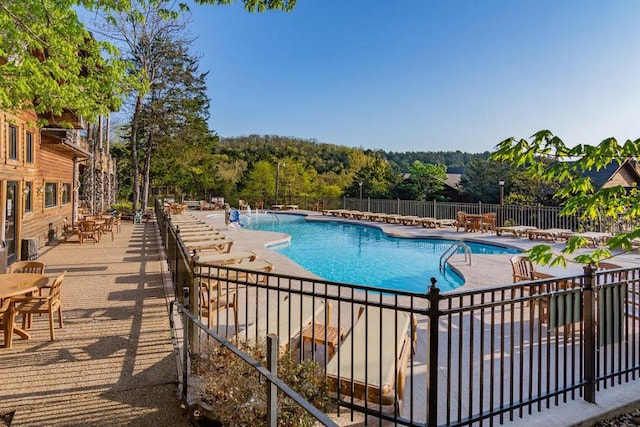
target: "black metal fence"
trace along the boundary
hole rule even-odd
[[[333,396],[339,401],[341,415],[349,417],[358,413],[410,426],[467,425],[482,422],[503,422],[576,399],[597,402],[597,395],[616,385],[635,380],[640,373],[640,269],[586,270],[584,275],[503,285],[491,284],[480,290],[440,293],[436,283],[425,283],[425,292],[421,294],[386,290],[382,292],[366,287],[258,271],[248,263],[220,266],[200,264],[191,259],[190,306],[193,313],[204,315],[198,302],[202,292],[209,296],[208,322],[214,332],[228,338],[231,342],[260,340],[270,332],[277,335],[284,351],[292,351],[301,359],[313,359],[323,366]],[[169,262],[178,284],[187,265],[185,252],[183,261]],[[169,236],[165,242],[176,245],[176,249],[167,248],[168,257],[179,250],[179,240]],[[171,227],[160,219],[165,234],[172,234]],[[207,338],[193,333],[190,338],[195,341]]]
[[[561,207],[540,205],[524,206],[507,204],[503,205],[486,203],[471,203],[403,200],[399,199],[347,198],[316,198],[306,196],[287,198],[286,204],[295,205],[300,209],[315,211],[319,211],[331,209],[349,209],[370,212],[406,215],[414,215],[420,217],[432,217],[440,219],[455,219],[457,211],[464,211],[471,214],[496,213],[503,213],[498,218],[504,218],[504,225],[521,225],[534,226],[540,228],[559,228],[582,232],[587,231],[609,232],[614,233],[625,230],[629,230],[635,224],[629,224],[621,220],[602,217],[596,220],[588,220],[581,218],[580,214],[567,216],[560,215]],[[269,209],[269,205],[262,208]]]

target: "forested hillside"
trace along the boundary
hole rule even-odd
[[[375,155],[389,162],[395,172],[405,172],[416,161],[426,164],[442,165],[446,167],[465,167],[474,160],[488,158],[490,153],[464,153],[460,151],[442,152],[386,152],[382,150],[366,150],[362,148],[354,148],[315,141],[274,135],[251,135],[229,138],[221,138],[214,151],[218,153],[227,155],[231,158],[236,158],[252,163],[258,160],[266,160],[272,158],[281,159],[289,157],[299,160],[304,160],[319,173],[323,173],[331,171],[338,173],[349,168],[349,153],[360,153],[368,156]]]

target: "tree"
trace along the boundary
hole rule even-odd
[[[346,191],[347,194],[353,197],[359,196],[360,188],[360,182],[362,182],[363,197],[382,198],[389,198],[391,194],[391,190],[396,184],[398,177],[392,170],[391,165],[379,155],[374,154],[368,157],[364,165],[358,171],[355,175],[353,181]]]
[[[150,167],[153,155],[158,145],[168,144],[179,152],[181,144],[189,152],[195,149],[197,156],[192,158],[190,163],[182,166],[192,170],[195,180],[191,184],[197,188],[211,188],[212,175],[206,165],[211,158],[212,136],[207,127],[209,100],[206,94],[206,73],[198,73],[198,59],[190,54],[187,41],[182,39],[174,40],[160,36],[152,44],[151,53],[156,56],[158,63],[158,77],[150,87],[149,96],[145,98],[141,113],[142,134],[141,147],[144,152],[142,206],[147,207],[150,178]],[[195,161],[196,165],[190,164]]]
[[[446,167],[441,165],[425,164],[416,159],[407,169],[408,175],[397,186],[395,190],[397,198],[412,200],[422,200],[433,199],[439,191],[443,190],[446,177]]]
[[[262,201],[271,200],[275,193],[275,167],[271,162],[264,160],[256,162],[247,174],[241,194],[244,198],[261,197]]]
[[[604,221],[636,223],[640,214],[640,193],[635,189],[628,191],[620,185],[596,189],[591,181],[585,173],[593,169],[600,170],[615,161],[621,164],[624,160],[637,156],[640,145],[640,138],[634,141],[628,140],[621,145],[613,138],[607,138],[595,146],[586,144],[573,147],[566,146],[562,140],[547,130],[542,130],[533,135],[530,140],[510,138],[501,142],[491,157],[498,161],[512,162],[515,167],[523,167],[529,175],[538,176],[542,179],[563,184],[554,195],[565,201],[561,213],[565,215],[577,215],[585,221]],[[574,261],[582,263],[596,265],[600,260],[612,257],[611,249],[632,250],[632,240],[640,238],[640,228],[634,227],[628,231],[621,231],[608,241],[606,248],[593,249],[575,256]],[[566,257],[589,245],[585,238],[573,237],[568,241],[565,249],[559,254],[552,253],[550,245],[538,245],[529,252],[534,261],[553,265],[566,263]]]
[[[60,114],[65,109],[90,119],[116,109],[121,105],[121,99],[127,78],[126,69],[113,43],[95,40],[80,20],[76,11],[82,8],[89,11],[101,13],[106,20],[115,24],[118,18],[124,16],[130,21],[140,21],[146,18],[136,6],[139,0],[9,0],[0,3],[0,109],[15,111],[34,106],[37,112]],[[249,12],[263,12],[267,10],[291,11],[296,6],[296,0],[243,0],[245,9]],[[162,4],[161,12],[164,17],[176,17],[177,13],[188,9],[186,2],[166,2],[151,0],[151,3]],[[196,0],[199,5],[231,5],[235,0]]]
[[[513,182],[511,178],[513,171],[508,162],[499,162],[488,160],[476,159],[471,162],[465,170],[460,180],[460,186],[463,193],[473,201],[480,201],[486,203],[499,203],[499,187],[498,183],[500,179],[505,179],[508,187],[504,190],[509,190]]]
[[[73,7],[82,4],[92,5],[89,1],[20,0],[20,1],[0,1],[0,109],[13,112],[34,107],[37,113],[52,113],[59,116],[66,109],[91,120],[102,114],[119,107],[126,77],[124,65],[115,55],[113,45],[95,39],[80,21]],[[96,1],[94,5],[108,5],[108,1]]]

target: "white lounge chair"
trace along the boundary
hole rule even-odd
[[[236,336],[241,340],[246,339],[253,342],[256,338],[265,337],[269,334],[274,334],[278,336],[279,347],[281,352],[286,351],[293,344],[299,344],[301,332],[304,328],[316,320],[323,322],[326,320],[320,316],[325,310],[325,302],[308,296],[302,296],[298,294],[290,294],[278,303],[278,306],[266,312],[263,317]]]
[[[411,322],[411,316],[404,312],[370,306],[358,319],[339,347],[336,353],[326,366],[326,372],[329,382],[329,388],[341,398],[348,396],[378,404],[394,406],[398,413],[404,395],[404,385],[408,360],[413,347],[412,343],[415,339],[415,332],[412,340],[407,333]]]

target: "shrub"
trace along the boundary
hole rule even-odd
[[[267,425],[267,404],[266,400],[267,382],[260,379],[257,371],[224,347],[215,344],[202,353],[193,363],[194,373],[202,378],[202,384],[199,394],[200,400],[211,407],[210,418],[225,426],[244,426]],[[310,359],[299,361],[294,354],[288,352],[278,358],[278,377],[307,400],[322,411],[329,411],[333,406],[333,401],[328,395],[326,377],[318,364]],[[278,424],[282,426],[313,426],[316,420],[296,403],[278,392]],[[255,344],[246,344],[240,343],[239,348],[262,365],[266,366],[267,347],[265,343]]]
[[[116,210],[119,212],[127,211],[131,211],[133,209],[133,205],[132,202],[126,201],[119,201],[119,202],[112,204],[111,207],[112,210]]]

